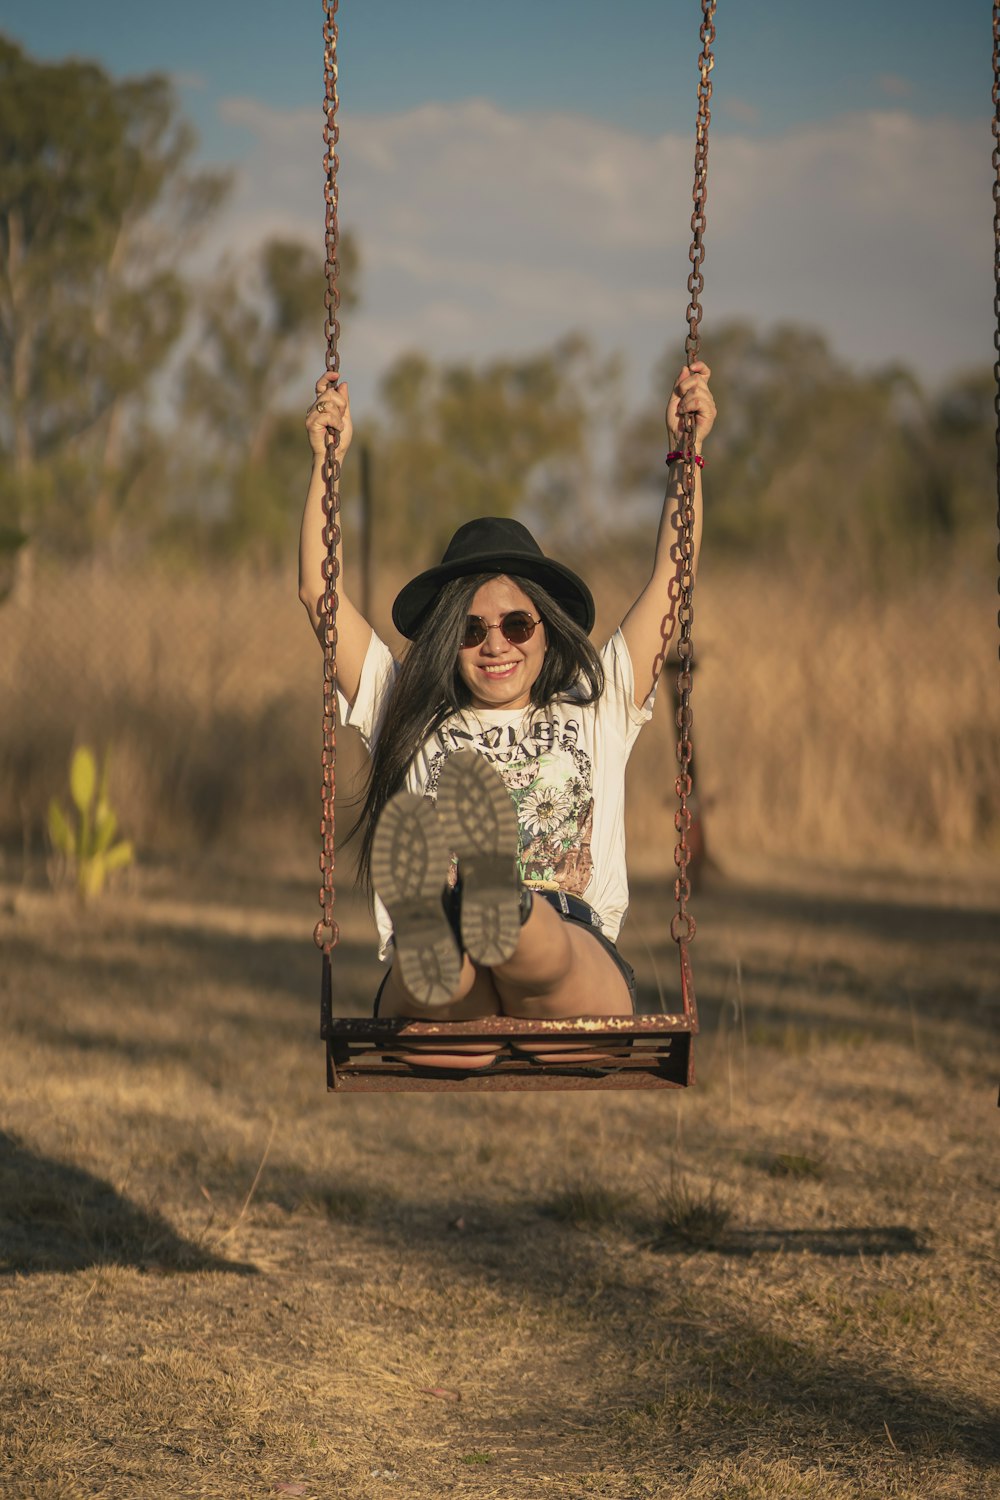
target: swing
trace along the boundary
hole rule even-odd
[[[320,906],[324,912],[313,933],[322,954],[321,1037],[326,1041],[328,1089],[339,1092],[406,1091],[471,1091],[683,1088],[694,1082],[692,1042],[699,1028],[688,947],[695,937],[695,918],[688,912],[692,777],[691,704],[695,463],[690,456],[684,462],[677,546],[683,567],[671,588],[663,623],[663,646],[657,663],[662,672],[675,625],[679,625],[677,691],[678,758],[674,895],[677,907],[669,926],[679,954],[681,1008],[677,1013],[539,1020],[494,1016],[463,1022],[385,1018],[334,1018],[332,994],[332,952],[340,936],[334,917],[337,596],[339,521],[337,434],[330,433],[327,444],[322,619],[324,657]],[[338,371],[338,139],[337,0],[324,0],[326,320],[327,370]],[[702,10],[691,247],[685,354],[689,366],[699,353],[708,142],[716,0],[701,0]],[[419,1070],[418,1052],[438,1050],[442,1039],[504,1044],[488,1071]],[[534,1059],[532,1045],[562,1039],[600,1050],[600,1061]],[[694,415],[684,414],[689,456],[694,447]],[[397,1055],[402,1045],[414,1066]]]

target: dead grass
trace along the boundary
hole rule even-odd
[[[14,1497],[260,1497],[292,1484],[308,1497],[552,1497],[905,1500],[1000,1496],[996,1098],[1000,886],[866,877],[853,883],[804,865],[710,888],[700,900],[696,966],[703,1021],[697,1089],[679,1096],[326,1097],[317,1035],[318,967],[309,939],[316,881],[309,860],[276,877],[260,864],[144,867],[125,893],[84,914],[45,890],[40,869],[0,889],[0,1263],[0,1489]],[[657,892],[639,885],[628,933],[644,996],[673,975]],[[339,1007],[361,1012],[375,980],[367,914],[343,898]],[[663,1229],[714,1203],[728,1210],[702,1239]]]
[[[579,1228],[600,1228],[610,1225],[624,1225],[636,1216],[636,1202],[631,1196],[605,1184],[582,1179],[565,1186],[540,1205],[541,1211],[560,1222]]]
[[[710,558],[698,585],[695,759],[709,855],[727,870],[756,849],[849,867],[918,868],[930,858],[951,868],[1000,863],[1000,703],[995,692],[995,583],[987,576],[948,575],[896,587],[884,596],[860,594],[850,580],[820,574],[807,578],[713,569]],[[145,855],[227,846],[266,852],[273,863],[317,835],[320,661],[290,578],[221,572],[198,577],[80,571],[44,578],[38,594],[65,601],[64,610],[15,601],[3,607],[0,692],[0,842],[42,849],[47,801],[64,787],[71,746],[82,740],[111,745],[113,794],[123,825]],[[650,870],[674,842],[671,695],[662,691],[653,728],[640,738],[630,769],[629,851],[634,868]],[[600,584],[598,637],[611,630],[634,592],[635,576],[600,558],[580,564]],[[339,785],[347,790],[360,764],[357,744],[345,733],[340,744]],[[384,579],[374,614],[378,628],[395,642],[387,616],[394,584]]]
[[[712,872],[697,905],[696,973],[703,1018],[698,1087],[684,1096],[326,1098],[319,1044],[315,950],[318,659],[290,578],[136,579],[80,573],[50,582],[66,609],[4,607],[0,700],[0,1491],[22,1500],[268,1495],[437,1496],[882,1500],[1000,1497],[995,1053],[1000,1007],[1000,710],[994,693],[993,590],[957,578],[866,600],[828,581],[711,574],[699,582],[696,754]],[[49,796],[62,788],[72,742],[112,744],[114,801],[142,856],[126,883],[87,914],[46,887],[41,829]],[[632,765],[631,865],[647,871],[673,842],[667,693]],[[646,999],[676,990],[662,887],[638,882],[625,942]],[[338,1009],[364,1012],[376,981],[370,921],[347,890],[339,897]],[[604,570],[600,624],[611,627],[628,590]],[[357,751],[341,744],[342,782]]]
[[[710,809],[710,837],[724,859],[726,850],[758,847],[856,866],[866,860],[890,868],[978,853],[996,861],[1000,853],[1000,703],[995,690],[995,587],[990,580],[943,576],[903,586],[879,596],[860,594],[847,579],[821,575],[768,581],[747,573],[713,580],[710,570],[699,615],[704,687],[699,713],[698,766],[703,795]]]
[[[654,1192],[654,1237],[651,1243],[653,1248],[662,1250],[681,1247],[695,1249],[715,1249],[723,1244],[726,1229],[732,1217],[732,1206],[723,1197],[715,1184],[695,1185],[675,1170],[668,1185]]]

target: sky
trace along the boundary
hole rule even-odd
[[[432,357],[481,359],[542,348],[572,328],[625,357],[629,400],[644,399],[659,354],[684,336],[700,4],[695,0],[510,0],[340,0],[341,222],[356,235],[362,254],[362,306],[345,322],[341,358],[361,410],[373,399],[379,373],[403,350],[421,347]],[[865,368],[902,359],[934,386],[961,369],[992,363],[991,16],[987,0],[957,0],[943,8],[921,0],[722,0],[718,7],[705,264],[705,355],[710,361],[712,324],[737,315],[767,326],[784,319],[821,327],[841,356]],[[322,0],[173,0],[169,6],[93,0],[87,6],[5,0],[0,28],[36,58],[87,57],[119,77],[166,71],[200,136],[199,159],[234,170],[234,189],[199,253],[198,265],[243,253],[269,234],[295,235],[322,249]],[[316,363],[322,363],[322,310],[317,311]]]

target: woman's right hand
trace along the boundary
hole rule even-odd
[[[316,400],[306,413],[306,427],[313,454],[319,458],[325,458],[328,429],[335,430],[339,435],[337,450],[338,461],[342,462],[352,440],[353,428],[349,402],[349,392],[347,383],[338,373],[325,372],[316,383]]]

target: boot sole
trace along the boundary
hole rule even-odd
[[[393,922],[395,957],[403,983],[417,1002],[428,1007],[440,1007],[453,1000],[461,975],[461,955],[443,909],[442,897],[450,862],[450,847],[433,802],[417,794],[403,791],[390,800],[382,813],[373,842],[371,868],[374,885]]]
[[[437,809],[447,844],[458,859],[461,884],[461,928],[463,945],[471,960],[479,965],[492,966],[507,961],[517,949],[521,924],[517,871],[518,825],[515,807],[503,782],[476,751],[463,751],[449,757],[442,770],[438,788]]]

